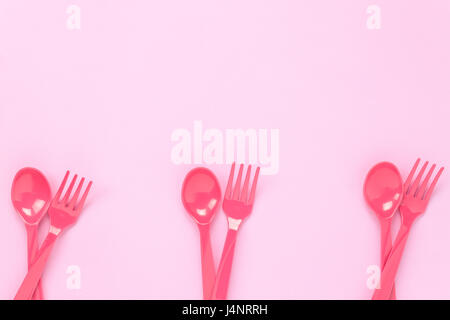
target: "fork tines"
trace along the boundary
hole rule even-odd
[[[82,209],[86,200],[88,194],[92,185],[92,181],[90,181],[83,194],[80,201],[77,204],[77,201],[85,180],[84,176],[81,180],[76,190],[71,199],[69,199],[72,191],[77,179],[78,175],[76,173],[74,176],[63,198],[61,200],[61,195],[67,182],[70,172],[71,171],[67,171],[61,184],[55,196],[53,201],[59,204],[63,204],[68,207],[72,208],[77,211]]]
[[[248,190],[251,171],[251,165],[248,166],[242,190],[240,189],[242,177],[243,169],[244,165],[242,164],[240,165],[238,175],[236,181],[234,190],[232,190],[233,181],[235,168],[235,163],[233,163],[231,169],[230,174],[225,193],[225,199],[238,200],[250,205],[253,204],[255,196],[256,187],[259,175],[260,167],[257,167],[255,175],[252,184],[250,194],[248,197]]]
[[[427,188],[430,179],[436,167],[435,163],[431,167],[422,183],[420,183],[424,173],[429,163],[427,160],[422,167],[412,185],[411,182],[420,162],[420,158],[416,160],[416,161],[404,185],[405,195],[415,197],[427,201],[429,200],[434,189],[445,167],[441,167],[435,176],[430,186]]]

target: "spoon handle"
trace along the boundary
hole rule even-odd
[[[229,228],[228,231],[221,259],[218,270],[215,284],[212,295],[212,299],[217,300],[224,300],[227,298],[227,294],[232,265],[234,254],[235,245],[237,236],[237,229],[233,229]]]
[[[381,226],[381,263],[380,267],[382,271],[383,270],[388,258],[392,248],[392,238],[391,231],[392,219],[390,218],[388,219],[382,219],[380,220]],[[390,300],[396,300],[395,288],[395,284],[394,283],[392,290],[391,297],[390,295]]]
[[[38,230],[37,225],[30,225],[26,224],[27,236],[27,242],[28,264],[28,270],[29,270],[32,264],[32,263],[36,258],[37,253],[38,251],[38,247],[37,234]],[[39,281],[38,285],[33,295],[33,300],[41,300],[45,299],[43,297],[41,281]]]
[[[402,256],[408,237],[410,229],[411,228],[402,224],[397,237],[394,243],[393,247],[384,267],[381,274],[380,289],[376,289],[372,297],[372,300],[388,300],[392,291],[395,279]]]
[[[203,289],[203,297],[205,300],[209,300],[212,292],[215,280],[215,269],[213,256],[210,237],[209,225],[199,225],[201,246],[202,275]]]
[[[34,261],[15,296],[14,300],[31,300],[33,293],[34,293],[42,275],[47,261],[53,247],[55,241],[58,236],[53,233],[49,232],[42,246],[37,255],[37,257]]]

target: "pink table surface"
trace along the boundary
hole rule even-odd
[[[193,132],[194,121],[201,120],[205,129],[280,129],[279,171],[260,178],[254,211],[243,226],[238,239],[228,298],[243,299],[369,299],[372,293],[366,286],[368,266],[379,264],[379,232],[377,218],[367,209],[362,196],[363,179],[371,166],[380,161],[393,161],[405,177],[418,156],[448,167],[450,163],[450,41],[450,1],[180,1],[43,1],[3,0],[0,6],[0,299],[12,298],[26,272],[25,229],[10,202],[10,188],[15,172],[23,166],[34,166],[46,174],[54,191],[68,168],[95,181],[82,217],[57,243],[43,278],[44,292],[48,299],[200,299],[202,294],[198,229],[182,207],[180,193],[182,179],[193,165],[175,165],[171,159],[171,132],[182,127]],[[450,299],[450,195],[449,174],[444,171],[426,214],[415,224],[397,278],[397,296],[406,299]],[[212,225],[213,250],[218,264],[226,232],[226,219],[221,211]],[[81,7],[81,30],[66,29],[66,9],[71,3]],[[381,8],[381,30],[368,30],[366,8],[373,3]],[[73,264],[81,269],[81,289],[67,289],[67,268]],[[216,173],[224,189],[230,165],[226,164],[207,165]],[[40,231],[44,237],[48,223],[46,218]]]

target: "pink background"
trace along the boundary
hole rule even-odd
[[[116,299],[199,299],[202,294],[198,230],[180,202],[180,187],[185,174],[192,166],[171,163],[171,132],[179,127],[192,130],[193,120],[202,120],[205,128],[280,128],[280,168],[277,175],[261,177],[253,213],[242,227],[237,246],[228,298],[246,299],[369,299],[372,292],[366,287],[367,267],[379,263],[379,226],[374,214],[368,211],[361,194],[365,173],[380,160],[393,161],[405,177],[418,156],[445,166],[450,163],[450,89],[450,1],[131,1],[41,1],[3,0],[0,4],[0,299],[12,298],[26,272],[25,229],[10,202],[10,186],[17,169],[32,165],[45,173],[55,191],[67,169],[94,180],[94,185],[81,219],[57,243],[44,275],[44,293],[48,299],[111,298]],[[426,214],[415,224],[397,278],[397,298],[450,298],[450,190],[448,173],[444,172]],[[212,226],[213,253],[218,264],[226,231],[226,219],[220,210]],[[71,31],[66,28],[66,7],[73,3],[81,7],[81,31]],[[372,3],[381,7],[381,30],[366,29],[367,8]],[[81,267],[81,290],[66,289],[67,266]],[[209,165],[225,188],[229,165]],[[49,220],[44,220],[41,230],[44,237]]]

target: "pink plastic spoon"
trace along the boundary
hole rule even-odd
[[[364,186],[364,196],[369,206],[376,214],[379,220],[381,227],[381,263],[380,268],[383,270],[392,247],[391,227],[393,215],[397,210],[402,200],[403,194],[403,184],[401,176],[397,168],[391,163],[385,161],[374,166],[369,172],[366,178]],[[395,301],[395,287],[393,287],[391,294],[391,299]]]
[[[13,181],[11,192],[11,198],[14,207],[24,221],[27,233],[28,259],[28,268],[30,268],[32,263],[35,258],[38,251],[37,233],[39,223],[45,214],[51,199],[51,194],[50,187],[46,179],[42,173],[36,169],[32,168],[22,168],[16,175]],[[33,298],[37,300],[43,299],[42,288],[40,282],[34,294]]]
[[[205,168],[195,168],[188,173],[183,183],[182,192],[182,201],[184,206],[188,212],[196,222],[199,228],[200,233],[201,247],[202,273],[203,285],[203,295],[204,299],[210,299],[215,280],[215,270],[210,238],[210,225],[221,198],[221,193],[219,184],[214,174],[209,170]]]

